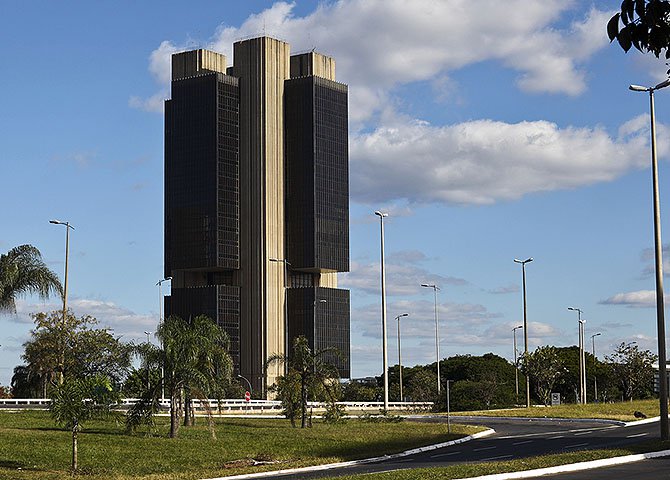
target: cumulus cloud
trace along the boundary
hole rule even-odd
[[[442,341],[448,344],[462,342],[457,337],[470,334],[477,336],[500,318],[500,314],[488,311],[485,306],[477,304],[440,301],[438,296],[438,314],[440,329],[444,336]],[[410,313],[403,320],[403,334],[414,338],[427,339],[434,338],[435,327],[433,298],[423,300],[403,300],[390,302],[387,306],[387,317],[388,325],[394,326],[394,317],[403,313]],[[381,316],[380,306],[377,302],[357,307],[352,307],[351,318],[352,331],[364,337],[375,338],[381,338],[380,320]],[[453,335],[457,330],[460,335]]]
[[[393,126],[381,126],[371,132],[354,135],[351,142],[351,193],[354,200],[361,202],[388,202],[400,198],[417,203],[488,204],[503,200],[515,200],[529,193],[573,188],[614,179],[631,170],[647,166],[649,160],[639,155],[648,142],[648,115],[641,115],[622,125],[617,136],[612,138],[603,128],[560,127],[548,121],[525,121],[513,124],[491,120],[479,120],[441,127],[414,120],[405,120]],[[668,142],[659,142],[659,155],[668,154]],[[660,124],[659,139],[669,135],[670,129]]]
[[[95,317],[98,321],[99,327],[113,329],[116,335],[122,335],[126,339],[134,339],[145,338],[144,331],[154,329],[157,324],[157,315],[139,314],[129,309],[112,302],[94,299],[73,298],[68,300],[68,306],[77,316],[88,315]],[[31,315],[40,312],[48,312],[62,310],[62,304],[54,303],[31,303],[25,300],[18,300],[16,303],[17,311],[15,315],[5,315],[13,322],[33,325],[33,320]]]
[[[295,50],[316,49],[336,57],[339,80],[351,85],[351,116],[354,121],[363,120],[383,108],[388,101],[394,87],[404,84],[441,78],[442,84],[446,84],[449,72],[484,61],[498,61],[519,73],[518,84],[522,90],[577,95],[585,90],[585,80],[581,65],[597,51],[607,45],[606,33],[601,27],[611,13],[592,8],[584,17],[562,29],[556,25],[577,2],[561,0],[472,0],[461,5],[427,0],[341,0],[319,6],[305,17],[294,15],[294,3],[277,2],[264,11],[250,16],[238,27],[221,24],[206,47],[223,53],[232,61],[232,42],[264,33],[288,41]],[[149,68],[153,76],[166,87],[169,80],[169,54],[185,47],[165,40],[151,55]],[[139,97],[132,104],[143,105]]]
[[[642,261],[646,264],[643,269],[642,278],[647,278],[655,274],[655,254],[653,248],[648,248],[643,250],[640,256]],[[666,244],[662,246],[663,272],[664,277],[670,276],[670,244]]]
[[[652,290],[641,290],[639,291],[620,293],[601,301],[598,303],[608,305],[622,305],[631,308],[651,308],[656,306],[656,292]]]
[[[467,280],[461,278],[441,275],[430,272],[426,269],[414,264],[416,252],[403,252],[398,256],[389,255],[386,260],[386,293],[390,296],[408,296],[418,294],[421,289],[420,285],[424,283],[435,284],[443,287],[448,285],[455,286],[463,286],[468,284]],[[350,267],[350,272],[339,276],[339,282],[342,287],[377,295],[380,293],[380,263],[363,263],[352,261]],[[412,261],[403,260],[407,258]]]

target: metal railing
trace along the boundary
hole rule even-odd
[[[225,399],[220,401],[210,400],[192,399],[193,405],[197,411],[210,410],[214,412],[230,413],[241,412],[252,412],[262,414],[280,414],[282,409],[280,401],[263,400]],[[47,409],[50,404],[50,399],[0,399],[0,408],[15,409]],[[350,412],[376,413],[383,409],[383,402],[355,402],[349,401],[336,403],[345,407],[345,411]],[[389,411],[400,412],[429,411],[433,406],[433,402],[388,402]],[[135,398],[123,398],[120,403],[120,409],[127,409],[139,400]],[[320,402],[308,402],[308,407],[317,411],[325,410],[327,404]],[[168,410],[170,406],[170,399],[164,399],[159,401],[163,409]]]

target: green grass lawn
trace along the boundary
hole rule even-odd
[[[116,479],[143,478],[152,480],[205,478],[358,459],[403,451],[407,449],[441,442],[473,433],[481,429],[464,426],[452,426],[452,435],[448,434],[445,424],[416,423],[407,421],[399,423],[367,423],[351,419],[344,424],[332,425],[316,422],[311,429],[292,428],[287,420],[215,419],[216,440],[212,438],[206,419],[199,419],[198,426],[181,429],[178,439],[167,439],[168,419],[160,416],[155,436],[125,434],[123,419],[87,423],[79,437],[79,457],[80,473],[91,479]],[[71,432],[56,427],[46,411],[26,411],[16,413],[0,412],[0,478],[23,479],[55,479],[68,477],[71,458]],[[277,462],[270,465],[251,466],[251,459]]]
[[[670,449],[670,442],[651,441],[622,448],[599,450],[589,450],[533,457],[508,461],[477,463],[466,463],[447,467],[414,469],[410,470],[396,470],[392,472],[374,474],[356,475],[337,477],[337,480],[446,480],[473,477],[478,476],[543,468],[567,464],[653,451],[657,451]],[[583,476],[588,479],[588,472]]]
[[[501,416],[512,417],[538,417],[567,418],[593,418],[632,421],[637,419],[633,415],[635,411],[639,411],[650,417],[659,416],[659,402],[656,398],[649,400],[638,400],[631,402],[603,403],[582,405],[570,404],[548,407],[517,408],[501,410],[488,410],[465,412],[453,412],[454,416],[461,415]]]

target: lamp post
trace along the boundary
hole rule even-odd
[[[650,128],[653,195],[654,229],[655,262],[656,298],[657,328],[659,371],[659,379],[664,379],[659,384],[660,422],[661,440],[668,440],[668,391],[666,365],[666,350],[663,289],[662,247],[661,238],[660,211],[655,125],[654,91],[670,86],[670,78],[652,87],[645,87],[631,84],[628,89],[639,92],[649,92],[650,104]]]
[[[582,319],[579,323],[579,325],[581,332],[581,353],[582,375],[581,379],[582,391],[582,404],[587,404],[586,397],[586,372],[585,349],[585,326],[586,320]]]
[[[451,431],[450,416],[450,383],[454,381],[452,380],[447,379],[446,382],[446,397],[447,417],[448,433],[452,432]]]
[[[147,387],[149,391],[150,389],[150,370],[148,362],[147,364]],[[147,344],[151,343],[150,342],[150,336],[151,332],[147,331],[144,331],[145,336],[146,334],[147,340]]]
[[[323,299],[315,299],[313,302],[313,323],[315,323],[316,317],[316,305],[319,304],[323,304],[327,303],[327,300]]]
[[[285,356],[288,357],[290,348],[289,339],[288,305],[287,292],[289,285],[289,276],[288,269],[291,264],[288,260],[284,259],[272,258],[268,258],[272,262],[284,263],[284,317],[285,339],[284,345],[285,349]],[[286,361],[284,367],[286,374],[288,367]]]
[[[404,313],[395,317],[397,321],[398,353],[399,375],[400,399],[401,403],[403,400],[403,393],[402,372],[401,349],[401,341],[400,318],[402,317],[406,317],[410,314]]]
[[[520,325],[513,328],[513,351],[514,355],[515,375],[515,383],[516,403],[518,404],[519,387],[518,382],[518,368],[517,349],[516,334],[516,330],[523,328],[523,325]]]
[[[162,287],[162,283],[167,281],[171,281],[173,277],[169,276],[158,281],[156,284],[159,288],[159,326],[163,321],[163,304]],[[164,363],[165,362],[161,361],[161,401],[165,400],[164,379]],[[163,350],[163,343],[161,338],[161,350]]]
[[[527,258],[529,259],[523,260],[514,259],[515,263],[521,264],[522,268],[522,284],[523,306],[523,318],[524,340],[524,355],[528,356],[528,337],[527,314],[526,285],[525,265],[533,261],[532,257]],[[530,408],[531,404],[530,397],[530,380],[528,375],[526,375],[526,407]]]
[[[162,310],[163,306],[162,285],[164,282],[172,280],[172,277],[168,276],[158,281],[155,285],[159,287],[159,323],[163,321],[163,315]]]
[[[57,220],[50,220],[49,223],[57,225],[64,225],[66,228],[66,238],[65,261],[64,284],[63,299],[62,328],[65,329],[67,312],[67,299],[68,277],[68,268],[69,246],[69,231],[70,229],[74,230],[74,227],[69,224],[69,222],[64,222]],[[59,353],[59,374],[58,378],[59,384],[63,384],[64,354],[64,344]],[[64,331],[60,333],[64,333]]]
[[[438,319],[437,298],[437,291],[440,291],[439,287],[434,284],[421,284],[421,287],[432,288],[434,292],[434,306],[435,328],[435,341],[436,353],[437,375],[437,393],[439,398],[441,389],[440,366],[439,339],[439,323]]]
[[[388,369],[387,346],[387,332],[386,309],[385,273],[384,246],[384,218],[388,216],[388,213],[383,213],[380,211],[375,211],[374,214],[380,217],[380,232],[381,242],[380,246],[381,254],[381,265],[380,269],[381,277],[382,330],[383,369],[384,389],[384,412],[388,411]]]
[[[581,316],[583,312],[580,308],[568,307],[568,310],[572,311],[576,311],[578,314],[578,329],[579,339],[578,343],[579,369],[579,403],[584,404],[585,402],[585,393],[584,368],[585,370],[583,351],[584,347],[583,336],[583,322]]]
[[[239,374],[238,373],[237,377],[242,379],[245,380],[248,386],[250,394],[254,393],[253,392],[251,384],[249,380],[245,377]]]
[[[596,358],[595,341],[595,337],[600,336],[602,332],[599,332],[591,335],[592,345],[593,367],[594,387],[594,400],[597,404],[598,400],[597,382],[596,367]]]

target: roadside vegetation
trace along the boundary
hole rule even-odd
[[[156,417],[153,431],[139,429],[134,435],[127,434],[122,417],[89,420],[79,435],[79,458],[78,473],[91,480],[144,478],[157,479],[194,479],[297,467],[365,458],[446,441],[479,431],[478,427],[454,426],[450,435],[445,424],[398,422],[369,423],[352,419],[334,425],[315,420],[311,429],[292,428],[288,420],[213,419],[214,438],[207,422],[199,422],[194,426],[180,430],[178,440],[167,438],[170,427],[169,416]],[[56,428],[47,411],[25,411],[13,413],[0,411],[0,478],[15,479],[63,479],[70,474],[71,431]]]
[[[635,417],[635,411],[639,412],[648,417],[654,417],[659,415],[659,403],[657,399],[648,399],[610,403],[593,403],[584,405],[570,404],[559,405],[550,407],[540,407],[536,406],[529,408],[522,407],[518,408],[494,410],[482,410],[454,412],[453,415],[493,416],[535,418],[565,418],[604,419],[626,421],[633,421],[641,419]]]

